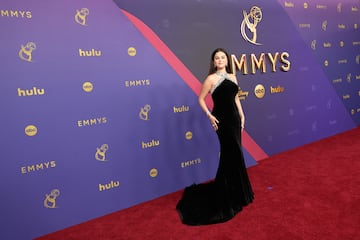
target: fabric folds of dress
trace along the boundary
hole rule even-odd
[[[217,133],[220,146],[220,159],[215,179],[206,183],[196,184],[186,187],[181,198],[177,204],[176,208],[183,223],[189,225],[203,225],[219,223],[227,221],[231,219],[246,206],[253,201],[254,195],[248,176],[242,150],[241,139],[241,121],[237,107],[234,99],[238,92],[238,87],[235,83],[228,79],[220,79],[220,82],[212,92],[212,97],[214,104],[212,113],[219,121]]]

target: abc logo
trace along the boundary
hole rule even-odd
[[[129,49],[128,47],[128,55],[131,56],[135,56],[136,54],[136,49],[134,47],[130,47]]]
[[[255,86],[254,93],[257,98],[263,98],[265,94],[265,89],[263,85],[259,84]]]
[[[149,175],[154,178],[155,177],[158,175],[158,170],[155,168],[154,168],[150,170]]]
[[[31,137],[36,135],[38,131],[36,126],[32,125],[29,125],[25,127],[25,133],[27,136],[31,136]]]
[[[83,90],[86,92],[91,92],[93,89],[93,84],[90,82],[85,82],[83,85]]]
[[[187,133],[186,131],[185,137],[187,140],[191,140],[193,135],[192,136],[192,132],[188,131]]]

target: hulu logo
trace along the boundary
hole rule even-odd
[[[20,88],[17,89],[18,93],[18,96],[34,96],[43,95],[45,94],[45,90],[43,89],[39,89],[35,87],[31,88],[33,89],[24,89],[24,90]]]
[[[99,191],[103,191],[112,189],[120,186],[120,182],[118,181],[111,181],[110,183],[104,184],[100,184],[98,185]]]
[[[82,57],[90,57],[101,56],[102,54],[100,50],[90,49],[92,50],[85,50],[79,49],[79,56]]]

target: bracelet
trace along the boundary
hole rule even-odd
[[[211,111],[207,111],[206,114],[207,117],[209,117],[211,113],[209,112]]]

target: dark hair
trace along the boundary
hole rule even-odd
[[[209,70],[209,75],[215,73],[217,70],[216,66],[214,66],[214,58],[216,53],[218,52],[222,52],[226,55],[228,63],[226,67],[226,72],[228,73],[232,73],[232,71],[230,61],[229,55],[225,49],[221,48],[216,48],[211,55],[210,65]]]

